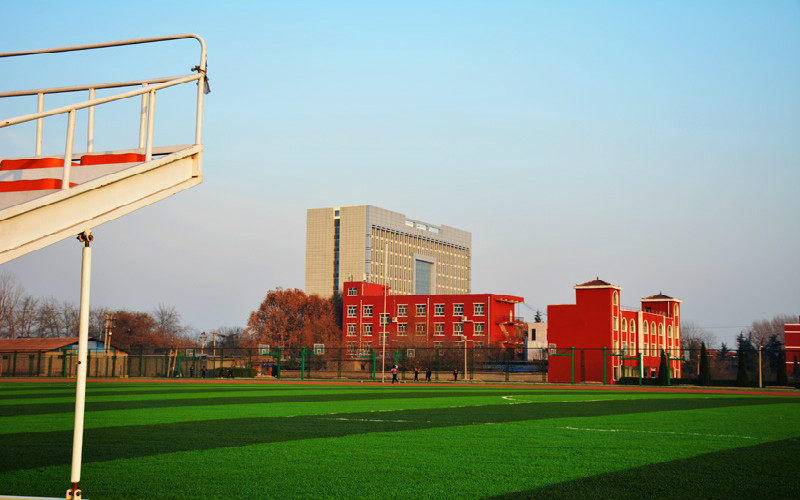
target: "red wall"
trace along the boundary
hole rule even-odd
[[[513,340],[503,330],[500,325],[507,322],[506,331],[513,336],[515,315],[515,304],[523,301],[523,297],[488,294],[448,295],[383,295],[384,285],[359,282],[344,282],[342,344],[347,346],[349,342],[357,342],[357,348],[381,349],[381,333],[385,330],[380,324],[380,314],[387,311],[392,319],[385,328],[387,335],[386,348],[409,346],[434,347],[434,342],[443,342],[445,347],[461,339],[461,334],[455,334],[455,323],[460,324],[470,347],[477,341],[485,346],[500,345],[507,340]],[[420,336],[416,333],[416,323],[425,324],[426,333]],[[417,304],[426,306],[426,316],[417,316]],[[475,323],[483,323],[484,331],[482,335],[475,334]],[[443,316],[436,316],[436,304],[442,304],[444,308]],[[364,317],[364,306],[372,306],[372,317]],[[443,323],[443,334],[436,335],[435,323]],[[356,317],[348,317],[349,306],[356,306]],[[463,312],[455,315],[454,304],[463,304]],[[475,303],[483,304],[483,314],[476,314]],[[407,331],[404,336],[399,333],[399,324],[406,324]],[[407,305],[406,315],[400,316],[399,305]],[[365,335],[365,325],[371,325],[372,335]],[[356,335],[349,334],[349,325],[355,325]],[[349,295],[351,287],[356,289],[356,295]],[[462,316],[466,316],[468,321],[462,322]]]
[[[787,373],[791,375],[794,369],[794,360],[796,356],[800,364],[800,323],[798,324],[788,324],[784,325],[785,339],[786,361],[787,365]]]
[[[643,352],[643,346],[639,344],[640,313],[643,321],[648,323],[648,341],[656,344],[651,356],[643,356],[644,376],[650,376],[652,366],[658,368],[662,341],[665,349],[672,349],[673,357],[679,354],[680,341],[677,329],[679,317],[672,317],[673,307],[678,301],[668,297],[654,301],[646,301],[652,312],[648,313],[621,309],[621,288],[614,286],[590,286],[576,285],[576,305],[548,305],[548,342],[557,346],[557,354],[567,353],[571,347],[575,347],[574,376],[576,382],[587,381],[602,382],[604,378],[603,361],[603,347],[608,354],[621,353],[622,347],[626,346],[626,357],[636,357],[638,352]],[[548,372],[548,381],[565,383],[571,381],[571,359],[567,356],[549,357]],[[632,368],[630,376],[638,376],[638,360],[623,360],[619,357],[606,357],[606,381],[613,382],[616,366],[620,377],[624,375],[623,366]],[[659,323],[663,325],[663,338],[650,334],[650,325],[653,321],[656,325],[656,334]],[[673,376],[679,376],[680,361],[672,361]],[[669,338],[666,332],[669,326],[673,326],[673,337]],[[634,319],[634,332],[630,328],[630,319]]]

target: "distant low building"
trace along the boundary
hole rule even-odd
[[[548,346],[548,336],[547,323],[543,322],[526,323],[525,353],[525,359],[529,361],[543,359],[545,351]]]
[[[67,338],[32,338],[0,339],[0,376],[74,376],[76,372],[79,337]],[[106,350],[101,340],[90,337],[88,343],[88,376],[121,376],[129,354],[112,346]]]

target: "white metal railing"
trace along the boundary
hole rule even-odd
[[[196,81],[198,86],[196,112],[195,144],[201,144],[202,128],[203,96],[210,91],[206,74],[206,45],[203,39],[195,34],[181,34],[171,36],[133,39],[111,42],[7,53],[0,53],[0,58],[24,56],[51,53],[69,52],[191,38],[197,39],[201,46],[200,63],[191,69],[197,73],[187,75],[130,81],[4,92],[0,92],[0,98],[37,95],[37,112],[6,119],[0,119],[0,128],[36,120],[35,156],[41,158],[42,152],[43,118],[66,113],[68,117],[62,179],[62,189],[68,189],[72,162],[76,111],[88,108],[87,152],[93,152],[94,144],[94,110],[96,106],[141,95],[142,101],[139,116],[139,148],[144,150],[146,161],[151,161],[153,152],[153,136],[156,92],[161,89]],[[88,100],[44,111],[44,96],[50,94],[88,91]],[[140,86],[140,88],[100,98],[95,98],[95,90],[100,89],[133,87]]]

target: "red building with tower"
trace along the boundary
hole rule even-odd
[[[525,300],[519,296],[486,294],[440,295],[390,295],[388,286],[363,282],[345,282],[343,290],[343,342],[350,356],[363,354],[368,350],[380,350],[383,346],[381,333],[386,333],[386,349],[409,347],[423,347],[438,348],[460,346],[466,341],[467,347],[500,346],[512,348],[523,340],[515,338],[515,327],[525,325],[515,313],[515,305]]]
[[[604,364],[606,381],[613,382],[624,376],[638,377],[641,371],[642,377],[655,377],[659,366],[661,350],[665,351],[671,359],[680,357],[680,305],[681,301],[660,293],[641,299],[641,310],[626,310],[621,305],[621,287],[598,279],[575,286],[577,303],[566,305],[548,305],[548,337],[550,344],[550,355],[548,363],[548,382],[571,382],[574,374],[574,381],[604,382]],[[681,376],[680,360],[670,359],[671,377],[677,378]]]

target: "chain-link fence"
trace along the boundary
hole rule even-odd
[[[660,352],[647,353],[615,351],[611,349],[571,347],[554,349],[535,349],[519,350],[489,347],[421,347],[378,350],[317,346],[311,347],[261,349],[248,347],[207,349],[183,348],[142,350],[138,352],[90,352],[88,356],[88,376],[92,378],[125,377],[218,378],[295,379],[335,379],[373,381],[392,380],[391,368],[396,365],[400,382],[451,381],[541,383],[545,382],[580,383],[662,384]],[[709,385],[720,386],[743,385],[747,386],[800,385],[800,368],[795,360],[787,364],[784,349],[753,349],[744,351],[744,368],[739,367],[739,355],[734,351],[708,350]],[[77,372],[77,356],[74,350],[65,349],[57,351],[23,352],[0,352],[0,377],[74,377]],[[699,350],[677,350],[665,353],[669,367],[667,381],[669,385],[700,383],[701,366]],[[787,370],[781,374],[782,365]]]

